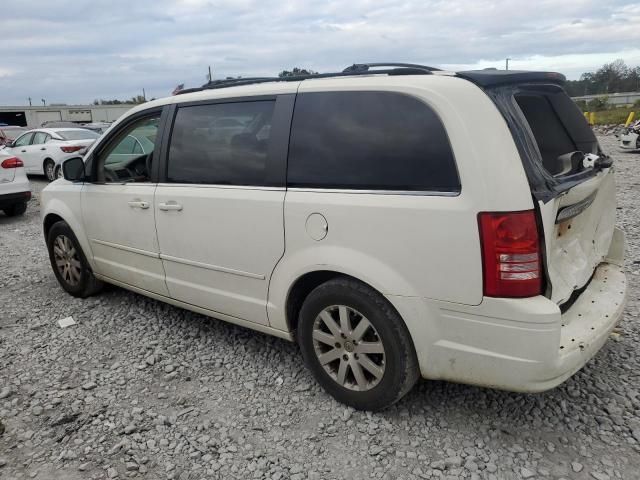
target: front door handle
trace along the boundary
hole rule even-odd
[[[41,148],[39,149],[43,151],[47,149],[45,147],[41,147]]]
[[[135,208],[148,209],[150,205],[150,203],[145,201],[135,200],[133,201],[129,201],[128,203],[130,207]]]
[[[170,201],[166,203],[160,203],[158,204],[158,208],[163,211],[181,211],[183,208],[183,206],[173,201]]]
[[[20,151],[23,153],[26,153],[26,149],[24,149]]]

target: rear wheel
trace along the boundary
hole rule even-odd
[[[43,167],[44,173],[46,177],[49,181],[52,181],[56,179],[55,172],[55,163],[50,159],[46,159],[44,162]]]
[[[104,286],[92,273],[85,256],[73,232],[66,222],[60,220],[52,226],[47,237],[47,245],[49,252],[50,261],[56,277],[61,286],[69,293],[74,296],[84,298],[98,292]]]
[[[62,165],[59,165],[55,167],[55,171],[54,175],[55,179],[58,179],[63,177],[61,166]]]
[[[4,209],[3,210],[3,211],[6,215],[10,217],[22,215],[24,214],[27,208],[27,203],[25,202],[20,202],[22,203],[18,203],[11,205],[11,206]]]
[[[419,377],[418,362],[410,335],[404,323],[398,314],[383,296],[363,283],[347,278],[338,278],[325,283],[313,290],[305,300],[300,313],[298,328],[298,339],[305,362],[321,385],[337,400],[360,410],[379,410],[395,403],[410,390]]]

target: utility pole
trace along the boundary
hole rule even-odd
[[[32,98],[30,97],[28,97],[29,106],[32,106]]]
[[[144,87],[142,90],[143,96],[143,101],[146,102],[146,95]]]
[[[46,102],[45,99],[41,99],[42,102],[44,106],[46,106]]]
[[[509,61],[511,59],[507,57],[505,61],[505,70],[509,70]]]
[[[209,82],[213,81],[212,80],[212,75],[211,66],[209,66],[208,69],[208,74]]]

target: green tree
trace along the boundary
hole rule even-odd
[[[291,71],[285,70],[281,71],[278,75],[280,77],[294,76],[309,75],[317,74],[318,72],[314,71],[310,69],[303,69],[298,67],[294,67]]]

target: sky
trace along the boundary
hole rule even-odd
[[[353,63],[389,61],[419,63],[453,70],[490,67],[504,68],[505,58],[510,58],[510,68],[560,71],[572,80],[620,57],[631,66],[640,65],[640,2],[597,0],[415,0],[298,0],[2,0],[0,11],[1,52],[0,61],[0,105],[26,105],[30,96],[33,102],[80,104],[92,103],[94,99],[127,99],[146,91],[147,98],[169,96],[176,85],[199,86],[206,82],[207,66],[211,65],[214,77],[276,75],[279,71],[297,66],[323,72],[338,71]]]

